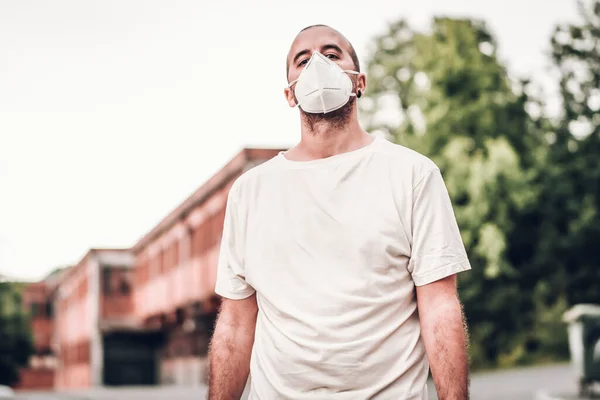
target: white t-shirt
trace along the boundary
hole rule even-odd
[[[429,367],[422,342],[414,288],[470,268],[448,194],[439,170],[432,161],[414,151],[377,137],[371,144],[357,150],[322,159],[300,162],[288,160],[283,153],[245,173],[233,185],[228,198],[215,293],[229,299],[243,299],[256,292],[259,309],[251,361],[250,400],[289,399],[394,399],[419,400],[427,398],[426,381]]]

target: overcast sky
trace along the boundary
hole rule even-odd
[[[118,0],[114,1],[56,0],[50,1],[0,0],[0,273],[27,279],[38,279],[57,266],[77,262],[90,247],[126,247],[133,244],[244,146],[286,147],[299,140],[298,110],[289,108],[283,96],[285,56],[293,37],[303,27],[317,23],[330,24],[351,39],[364,62],[369,39],[385,30],[387,22],[404,17],[417,26],[425,28],[433,15],[471,16],[485,19],[499,40],[501,59],[507,63],[512,74],[542,77],[548,62],[548,41],[555,23],[576,18],[575,2],[570,0],[408,0],[228,1]]]

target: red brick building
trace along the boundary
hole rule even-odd
[[[160,330],[164,335],[164,342],[159,352],[160,382],[165,384],[198,385],[206,379],[208,345],[215,319],[219,300],[214,293],[219,248],[223,225],[227,195],[235,179],[248,169],[275,156],[279,150],[246,149],[240,153],[138,242],[132,250],[135,255],[135,313],[144,326]]]
[[[61,389],[78,388],[104,384],[106,379],[105,374],[112,368],[106,368],[106,363],[111,361],[112,339],[115,335],[126,335],[136,329],[135,317],[133,307],[132,271],[134,258],[128,249],[92,249],[74,266],[69,269],[61,279],[54,299],[55,319],[54,340],[58,357],[58,366],[55,379],[55,387]],[[132,378],[132,383],[140,383],[137,379]],[[105,352],[105,346],[109,346],[109,352]]]
[[[54,376],[56,365],[56,358],[52,347],[52,342],[54,326],[53,321],[53,308],[52,295],[54,287],[52,280],[48,279],[43,281],[30,284],[24,287],[22,294],[22,302],[25,309],[29,314],[34,348],[34,354],[31,358],[30,365],[26,368],[21,369],[20,374],[20,381],[17,388],[40,389],[45,389],[52,388],[54,384]]]
[[[44,321],[33,324],[34,334],[39,336],[41,344],[53,343],[52,349],[56,355],[56,369],[53,375],[55,388],[68,389],[104,385],[174,384],[183,385],[197,385],[205,381],[208,345],[214,324],[219,301],[213,291],[227,196],[234,180],[247,170],[275,156],[281,150],[271,149],[244,149],[129,250],[91,249],[80,261],[61,276],[51,296],[31,284],[31,296],[41,303],[54,304]],[[24,372],[21,387],[34,387]]]

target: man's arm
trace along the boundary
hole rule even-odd
[[[466,400],[470,397],[468,393],[469,383],[469,371],[467,351],[468,337],[466,326],[464,322],[461,304],[458,297],[457,291],[456,274],[416,288],[418,309],[423,340],[437,392],[440,400]]]
[[[242,300],[223,299],[220,312],[217,321],[210,348],[209,396],[208,400],[238,400],[242,396],[249,374],[251,353],[254,341],[256,321],[258,309],[255,294]]]

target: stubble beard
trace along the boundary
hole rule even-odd
[[[327,113],[308,113],[300,108],[301,119],[312,133],[324,132],[330,130],[334,130],[338,131],[344,128],[350,123],[356,101],[356,96],[351,96],[345,105],[338,109]],[[357,93],[357,82],[355,78],[351,76],[352,86],[352,92]],[[296,105],[298,102],[296,98]]]
[[[355,98],[353,95],[346,104],[339,109],[326,113],[307,113],[300,108],[301,116],[302,120],[311,132],[315,133],[325,129],[341,130],[348,125],[351,119],[355,102]]]

